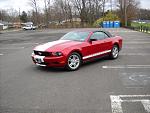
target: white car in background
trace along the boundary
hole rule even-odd
[[[33,30],[37,29],[37,26],[29,25],[27,25],[21,28],[24,30]]]

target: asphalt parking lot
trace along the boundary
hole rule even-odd
[[[119,29],[106,29],[113,34],[122,36],[124,41],[122,50],[118,59],[114,60],[110,60],[106,58],[90,63],[85,64],[78,70],[73,72],[69,72],[62,69],[50,68],[41,68],[34,65],[31,60],[31,55],[33,47],[37,45],[42,43],[59,39],[63,35],[68,32],[75,29],[52,29],[48,30],[26,31],[18,31],[0,34],[0,113],[150,113],[150,34],[143,33],[126,29],[121,28]]]

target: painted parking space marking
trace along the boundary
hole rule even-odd
[[[149,70],[150,66],[150,65],[116,65],[112,66],[102,66],[103,69],[118,69],[131,68],[131,69],[134,68],[132,69],[136,68],[140,68],[138,69],[143,68],[145,68],[143,69],[148,68]]]
[[[111,103],[112,113],[123,113],[122,103],[125,102],[131,103],[140,102],[143,106],[146,112],[150,113],[150,95],[110,95]],[[132,111],[130,112],[134,112],[136,111]]]
[[[35,45],[40,43],[18,43],[16,44],[10,44],[13,45],[33,45],[34,44]]]
[[[150,112],[150,100],[144,100],[146,101],[141,101],[145,109],[148,113]]]
[[[150,46],[148,47],[149,46],[145,47],[147,46],[143,47],[144,46],[140,47],[133,47],[125,46],[127,47],[123,47],[123,49],[150,49]]]
[[[11,49],[24,49],[26,47],[12,47],[8,48],[0,48],[0,50]]]
[[[111,102],[112,113],[123,113],[121,105],[122,100],[121,100],[119,96],[114,96],[112,95],[110,96]]]
[[[129,32],[133,33],[138,31],[134,31],[124,30],[109,30],[109,32],[124,32],[127,33],[125,32],[129,33],[127,32],[131,33]]]
[[[150,42],[146,41],[148,42],[143,42],[137,41],[133,42],[131,41],[129,42],[125,41],[124,44],[150,44]]]
[[[135,55],[140,56],[149,56],[150,54],[150,53],[122,53],[119,55],[130,56],[137,56]]]
[[[131,36],[130,38],[124,38],[124,41],[132,41],[130,40],[135,41],[150,41],[150,39],[141,39],[143,38],[137,39],[132,38],[131,40]]]
[[[5,54],[0,53],[0,57],[1,56]]]

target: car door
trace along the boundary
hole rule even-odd
[[[93,56],[92,57],[100,56],[110,52],[111,50],[110,51],[111,44],[111,40],[109,40],[109,36],[106,36],[108,35],[103,32],[99,31],[96,31],[98,32],[94,32],[91,36],[90,39],[96,39],[96,40],[91,42],[91,53]]]
[[[108,36],[105,32],[101,32],[104,34],[104,44],[103,49],[106,51],[110,51],[112,48],[112,37]]]

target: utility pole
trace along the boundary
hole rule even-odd
[[[19,17],[20,15],[20,7],[19,9]]]
[[[127,4],[126,0],[124,0],[124,15],[125,25],[127,28]]]
[[[44,0],[45,10],[45,23],[47,28],[48,26],[48,20],[49,22],[48,17],[48,10],[47,6],[48,8],[47,4],[47,0]]]
[[[112,6],[113,8],[112,4],[112,0],[110,0],[110,1],[111,13],[112,11]]]
[[[104,15],[105,9],[105,0],[103,0],[103,20],[104,22],[104,18],[105,14]]]
[[[19,9],[19,27],[21,27],[21,21],[20,17],[21,17],[20,11],[20,7]]]

